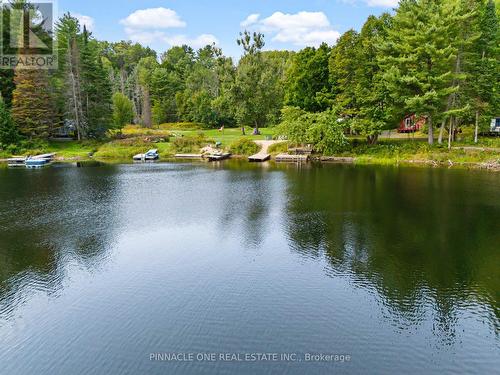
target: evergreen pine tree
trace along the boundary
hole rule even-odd
[[[16,87],[13,93],[12,108],[12,116],[19,128],[21,134],[31,139],[36,138],[48,138],[50,127],[53,121],[53,111],[47,70],[41,69],[16,69],[14,80]]]
[[[82,106],[88,123],[87,136],[97,138],[103,137],[111,124],[112,102],[111,103],[112,91],[112,84],[109,79],[109,75],[103,65],[99,52],[99,48],[98,44],[95,40],[90,38],[90,35],[84,26],[82,38],[82,45],[80,51],[81,75],[81,81],[83,105]]]
[[[453,24],[453,20],[442,5],[442,1],[436,0],[402,0],[393,21],[393,26],[389,31],[388,40],[384,45],[385,57],[381,59],[381,63],[385,66],[386,72],[384,79],[396,103],[404,107],[410,113],[414,113],[420,116],[426,116],[428,128],[428,141],[431,145],[434,140],[433,123],[445,110],[445,101],[450,94],[457,90],[457,86],[452,85],[452,63],[457,51],[450,43],[450,28]]]
[[[496,12],[495,4],[493,0],[487,0],[485,4],[482,0],[477,16],[477,26],[480,36],[472,51],[470,64],[468,64],[469,76],[468,85],[475,113],[475,128],[474,141],[478,142],[478,135],[480,127],[480,120],[485,114],[486,120],[484,123],[489,124],[489,118],[499,115],[494,111],[497,111],[500,105],[500,95],[499,84],[500,80],[499,33],[499,21]]]

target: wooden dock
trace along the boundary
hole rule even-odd
[[[211,162],[220,161],[230,158],[231,154],[229,153],[224,153],[220,154],[210,154],[203,156]]]
[[[271,159],[271,155],[269,154],[265,154],[259,153],[249,157],[248,160],[251,162],[263,162],[267,161]]]
[[[175,158],[180,159],[202,159],[203,157],[203,155],[201,154],[177,154],[176,153]]]
[[[275,157],[276,162],[306,162],[309,160],[309,156],[307,155],[284,154],[280,154]]]
[[[279,142],[270,140],[264,140],[266,141],[259,140],[254,142],[260,146],[261,146],[261,150],[256,154],[249,157],[248,160],[251,162],[263,162],[267,161],[271,159],[271,155],[268,152],[269,147],[274,144]]]
[[[356,160],[352,157],[342,157],[326,156],[322,156],[320,159],[321,162],[340,163],[354,163],[355,161]]]

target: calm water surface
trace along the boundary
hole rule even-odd
[[[232,162],[221,165],[187,164],[120,165],[82,168],[58,166],[42,170],[0,170],[0,374],[286,374],[493,373],[500,367],[500,174],[457,170],[384,168],[341,166],[272,166]],[[342,363],[322,362],[152,362],[149,353],[296,353],[299,359],[307,353],[333,353],[350,355],[351,361]]]

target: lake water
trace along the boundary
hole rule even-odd
[[[154,164],[89,167],[56,166],[41,170],[0,170],[0,374],[281,374],[494,373],[500,366],[500,174],[462,170],[295,165],[253,165],[232,160],[224,164]],[[337,358],[306,357],[311,354],[338,354]],[[276,353],[271,356],[260,358],[254,353]]]

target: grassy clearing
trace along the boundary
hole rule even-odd
[[[247,135],[243,136],[240,128],[231,128],[220,131],[216,129],[202,130],[201,132],[208,138],[212,139],[217,142],[221,142],[223,146],[228,146],[234,142],[242,138],[246,139],[255,140],[263,140],[267,137],[273,137],[273,128],[260,128],[261,135],[256,136],[252,135],[253,128],[246,128],[246,134]],[[200,130],[192,130],[190,131],[173,131],[174,134],[180,136],[195,136],[200,133]]]
[[[200,152],[200,149],[210,144],[216,143],[211,139],[206,137],[206,135],[202,132],[199,133],[191,136],[174,137],[172,141],[172,147],[175,153],[180,153],[187,154],[192,153],[196,154]]]
[[[136,154],[143,153],[150,149],[157,149],[162,156],[169,156],[173,155],[172,146],[170,142],[159,142],[155,139],[153,140],[142,137],[136,137],[134,138],[129,138],[121,140],[117,140],[106,143],[101,146],[94,155],[95,158],[102,159],[129,160]]]

